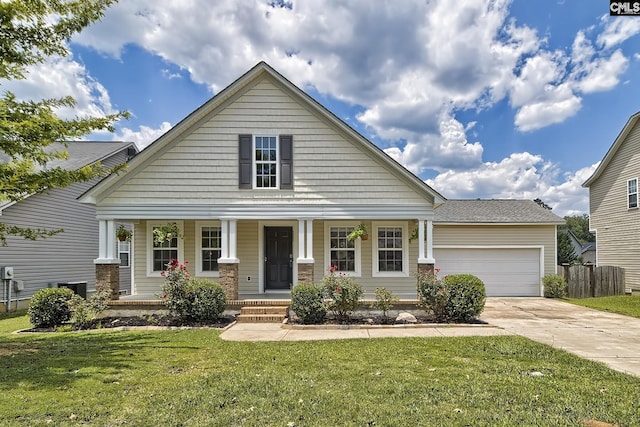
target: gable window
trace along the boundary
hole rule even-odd
[[[628,208],[638,208],[638,179],[634,178],[627,181]]]
[[[275,136],[255,136],[255,175],[254,188],[278,188],[278,170],[277,147],[277,140]]]
[[[360,267],[361,263],[360,256],[360,239],[350,241],[347,237],[349,233],[356,227],[352,225],[326,225],[325,227],[325,235],[328,235],[325,246],[325,257],[328,261],[330,266],[337,266],[337,272],[359,277],[361,273]]]
[[[378,224],[374,224],[373,228],[375,237],[372,264],[374,276],[408,276],[408,244],[406,228],[405,224],[382,223]]]
[[[120,261],[120,267],[125,268],[130,267],[130,247],[131,241],[118,241],[117,244],[118,254]]]
[[[200,276],[209,276],[218,277],[218,260],[221,256],[221,226],[217,223],[196,223],[197,234],[196,249],[196,274]]]
[[[244,189],[293,189],[293,137],[289,135],[250,135],[239,135],[239,188]]]
[[[159,276],[161,271],[165,270],[168,263],[171,259],[182,260],[183,254],[183,240],[176,236],[170,240],[166,240],[160,243],[154,241],[154,230],[166,225],[166,222],[147,222],[147,245],[148,251],[147,268],[147,274],[150,276]],[[180,229],[183,230],[183,225],[182,221],[171,221],[177,223]]]

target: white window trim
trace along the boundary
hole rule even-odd
[[[372,223],[372,230],[370,236],[370,240],[372,240],[372,277],[409,277],[409,257],[408,226],[406,221],[381,221]],[[378,229],[381,227],[402,227],[402,252],[403,270],[400,272],[380,272],[378,268]]]
[[[627,180],[626,194],[627,204],[627,208],[630,209],[638,209],[640,205],[638,186],[639,182],[638,183],[638,178],[634,178]],[[629,192],[629,183],[633,181],[637,182],[636,183],[636,191],[637,192],[633,193]],[[636,206],[630,206],[629,203],[629,196],[633,195],[634,194],[636,195]]]
[[[280,143],[278,135],[271,134],[267,133],[254,133],[252,136],[252,188],[258,190],[271,191],[280,189],[281,172],[280,169],[280,148],[279,150]],[[266,137],[268,138],[275,137],[276,143],[276,161],[275,159],[276,167],[276,187],[257,187],[256,176],[257,171],[255,154],[256,148],[256,137]]]
[[[117,258],[121,260],[120,256],[121,252],[124,253],[128,253],[128,265],[124,266],[120,263],[120,269],[127,269],[131,268],[131,240],[126,240],[128,241],[120,242],[122,241],[117,241]],[[120,249],[120,245],[127,242],[129,249],[128,251],[121,251]]]
[[[325,221],[324,226],[324,254],[325,264],[323,274],[324,276],[329,274],[329,269],[331,266],[331,251],[330,242],[331,238],[330,231],[331,227],[351,227],[355,228],[360,222],[344,222],[340,221],[336,222],[329,221]],[[355,272],[340,272],[351,277],[362,277],[361,262],[361,255],[362,251],[361,246],[361,239],[355,239],[354,243],[355,253]]]
[[[162,277],[159,271],[153,271],[153,227],[160,227],[169,223],[175,222],[178,226],[184,235],[184,221],[168,220],[165,221],[148,221],[147,224],[146,236],[147,244],[147,277]],[[184,236],[182,238],[178,238],[178,261],[184,264]]]
[[[219,271],[202,271],[202,249],[201,245],[202,241],[202,227],[216,227],[221,228],[221,221],[196,221],[195,249],[196,257],[196,276],[203,277],[219,277]]]

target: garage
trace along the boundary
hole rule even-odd
[[[440,268],[439,277],[450,274],[468,273],[478,276],[485,284],[487,296],[541,296],[540,276],[541,252],[540,248],[434,248],[434,255],[436,262],[436,268]]]

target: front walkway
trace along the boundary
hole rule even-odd
[[[453,326],[445,325],[441,326],[413,325],[390,327],[351,328],[319,329],[293,329],[283,328],[281,324],[273,323],[238,323],[220,334],[221,339],[232,341],[297,341],[366,338],[409,337],[442,337],[510,335],[510,333],[500,328],[484,325]]]
[[[613,369],[640,377],[640,319],[591,309],[556,300],[541,298],[488,298],[481,319],[504,330],[569,352],[584,358],[604,363]]]

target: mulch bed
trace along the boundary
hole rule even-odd
[[[419,324],[427,324],[442,323],[435,320],[431,317],[426,315],[416,315],[416,323],[401,321],[396,321],[396,316],[391,316],[385,317],[381,315],[374,315],[364,316],[356,315],[352,316],[348,319],[341,319],[331,315],[327,315],[322,323],[318,325],[396,325]],[[289,318],[287,323],[291,325],[304,325],[296,317]],[[465,322],[465,324],[485,324],[487,323],[478,319],[475,319],[469,322]]]
[[[224,328],[235,321],[235,316],[223,316],[218,318],[216,322],[208,323],[185,321],[177,317],[169,315],[161,315],[154,314],[149,315],[130,317],[106,317],[92,320],[87,327],[80,330],[103,329],[107,329],[121,327],[144,326],[177,327],[193,327]],[[56,332],[61,328],[30,328],[21,332]]]

